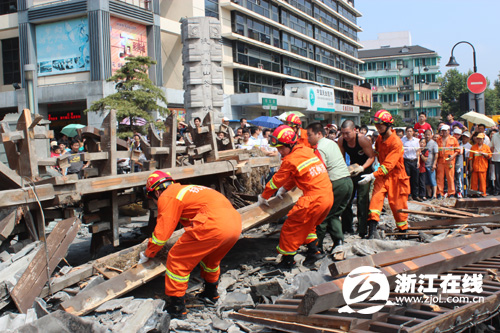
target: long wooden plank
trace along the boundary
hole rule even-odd
[[[415,201],[409,201],[413,204],[414,204],[435,209],[454,214],[467,216],[470,217],[481,217],[481,215],[468,212],[456,209],[454,209],[437,205],[434,205],[427,203]]]
[[[329,267],[332,277],[337,277],[346,275],[357,267],[363,266],[382,267],[409,260],[431,254],[456,248],[464,244],[471,243],[494,237],[500,237],[500,230],[495,230],[490,234],[481,233],[446,239],[427,244],[417,244],[419,245],[379,253],[371,255],[332,263]]]
[[[136,186],[144,186],[147,178],[151,173],[150,171],[102,177],[98,178],[82,179],[76,185],[76,193],[85,194],[124,189],[130,188]],[[175,180],[180,180],[202,176],[213,175],[224,173],[233,172],[235,169],[235,165],[234,161],[223,161],[193,166],[171,168],[161,170],[166,172],[170,172],[172,176]]]
[[[20,188],[22,183],[23,183],[20,176],[13,170],[6,165],[4,163],[0,162],[0,187],[2,190],[5,189],[11,189]]]
[[[166,268],[158,259],[148,261],[145,265],[140,265],[136,268],[126,270],[122,273],[95,287],[79,294],[69,300],[62,303],[62,307],[69,312],[78,315],[82,315],[88,313],[106,301],[122,295],[138,287],[148,281],[164,273]],[[274,198],[270,200],[270,207],[263,208],[257,205],[248,206],[238,210],[242,216],[243,222],[243,229],[248,230],[263,223],[262,221],[267,221],[272,218],[277,218],[285,214],[301,194],[300,189],[292,192],[285,194],[284,199]],[[114,262],[123,262],[125,257],[138,257],[138,253],[146,248],[146,241],[132,248],[126,249],[102,259],[98,259],[95,264],[101,267],[106,265],[119,268]],[[183,228],[174,233],[165,246],[166,249],[170,248],[182,234]]]
[[[50,283],[50,290],[55,293],[63,289],[79,282],[93,275],[94,273],[94,268],[92,264],[87,263],[77,267],[65,275],[52,279]],[[39,297],[43,298],[49,295],[49,289],[46,285],[40,293]]]
[[[421,274],[430,273],[441,273],[494,256],[500,255],[500,237],[483,240],[457,248],[437,253],[396,264],[380,268],[382,272],[388,279],[390,287],[395,288],[396,275],[406,273],[406,274],[415,273]],[[315,286],[308,289],[303,298],[299,306],[298,312],[305,315],[315,314],[332,308],[341,306],[345,304],[342,294],[342,288],[344,281],[344,277],[336,280]]]
[[[461,215],[447,214],[435,212],[422,211],[406,209],[400,209],[399,212],[404,213],[421,215],[432,216],[448,218],[452,218],[459,219],[466,218],[466,216]]]
[[[75,217],[60,221],[46,239],[49,262],[47,263],[46,252],[44,246],[39,250],[30,264],[12,291],[11,296],[20,312],[25,313],[32,306],[35,299],[39,295],[47,281],[47,266],[48,264],[50,274],[66,254],[69,246],[75,238],[80,225],[80,220]]]
[[[469,198],[457,199],[455,204],[455,208],[470,208],[491,207],[500,207],[500,198],[494,197],[488,197],[484,198]]]
[[[467,224],[472,225],[476,224],[493,223],[500,222],[500,215],[492,215],[490,216],[479,217],[469,218],[453,219],[431,220],[425,220],[416,222],[410,221],[409,222],[410,229],[415,228],[426,228],[431,229],[438,226],[449,226]]]
[[[25,204],[28,203],[37,202],[33,192],[30,188],[27,187],[22,189],[5,190],[1,192],[2,194],[0,197],[0,207],[5,207]],[[36,186],[36,190],[39,200],[42,201],[49,200],[55,198],[55,193],[54,189],[52,185],[47,184],[47,185]]]

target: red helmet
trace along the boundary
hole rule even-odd
[[[296,115],[292,113],[288,115],[286,119],[287,124],[289,124],[289,126],[301,126],[302,123],[299,117]]]
[[[376,124],[385,124],[389,125],[393,124],[394,121],[392,116],[390,112],[386,110],[380,109],[382,110],[377,111],[375,115],[374,114],[373,123]]]
[[[273,147],[279,147],[284,145],[288,145],[289,146],[293,145],[297,142],[298,138],[297,134],[296,133],[290,126],[284,125],[280,125],[279,127],[274,130],[273,135],[270,135],[270,146]]]
[[[148,177],[146,184],[146,188],[147,196],[150,198],[154,197],[153,196],[154,191],[161,189],[166,189],[169,185],[173,183],[174,181],[170,174],[159,170],[158,170],[154,172]]]

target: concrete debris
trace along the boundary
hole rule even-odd
[[[41,298],[36,297],[33,307],[34,311],[36,312],[37,318],[41,318],[49,314],[49,311],[47,309],[47,303]]]
[[[59,310],[35,321],[17,328],[16,332],[25,333],[37,332],[52,333],[64,333],[83,332],[104,333],[108,332],[106,328],[94,321],[78,317],[61,310]],[[6,331],[10,333],[15,331]]]
[[[0,332],[13,332],[24,325],[25,325],[34,321],[37,319],[37,315],[33,309],[29,309],[27,313],[25,314],[7,313],[0,318]]]
[[[256,295],[257,296],[266,296],[268,297],[273,296],[277,296],[281,294],[283,290],[283,288],[277,278],[261,283],[257,284],[251,286],[252,293]]]
[[[220,310],[232,309],[236,311],[242,308],[249,307],[254,307],[254,302],[251,295],[242,292],[236,291],[235,292],[231,292],[224,295],[220,297],[219,301],[217,303]]]
[[[163,310],[165,303],[163,300],[144,299],[134,299],[134,297],[128,297],[126,298],[111,300],[103,304],[95,310],[96,315],[85,317],[96,321],[113,332],[119,332],[123,331],[130,332],[143,333],[155,330],[161,332],[168,332],[170,323],[170,317],[167,312]]]
[[[215,317],[212,324],[213,328],[219,330],[223,331],[227,331],[233,324],[233,322],[228,320],[223,320],[216,317]]]
[[[81,292],[92,288],[104,282],[105,280],[103,276],[99,275],[89,279],[89,280],[83,289],[81,289]]]

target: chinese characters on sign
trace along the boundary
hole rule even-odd
[[[111,40],[111,53],[112,69],[113,73],[125,64],[125,58],[131,56],[147,56],[147,35],[146,26],[114,17],[110,17],[111,34],[110,32]]]
[[[396,285],[395,292],[400,293],[436,293],[440,290],[444,293],[466,293],[470,292],[477,293],[482,293],[483,275],[481,274],[466,274],[462,277],[458,275],[448,274],[444,275],[432,274],[420,274],[417,279],[417,274],[398,274],[396,277]],[[440,283],[434,281],[440,279]]]

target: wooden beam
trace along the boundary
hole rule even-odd
[[[55,278],[51,280],[50,284],[50,288],[53,294],[63,289],[79,282],[93,275],[94,273],[94,268],[92,264],[88,263],[77,267],[73,269],[68,273],[64,275]],[[49,289],[46,285],[40,293],[39,297],[43,298],[49,295]]]
[[[481,215],[468,212],[456,209],[450,209],[452,208],[445,207],[438,205],[434,205],[427,203],[415,201],[410,201],[410,203],[418,205],[435,209],[454,214],[462,215],[470,217],[481,217]]]
[[[23,182],[20,176],[13,170],[6,165],[4,163],[0,162],[0,189],[11,189],[20,188],[23,183]]]
[[[14,229],[15,225],[19,222],[22,212],[19,208],[13,207],[9,207],[1,210],[0,215],[0,241],[6,240],[11,234]]]
[[[6,156],[7,156],[8,164],[11,169],[17,171],[19,168],[19,153],[17,150],[17,146],[14,142],[10,141],[4,141],[4,143],[3,143]],[[0,133],[4,134],[8,134],[11,132],[10,129],[9,124],[6,122],[1,122],[0,125]]]
[[[2,141],[5,142],[13,142],[24,139],[24,133],[21,131],[10,131],[6,133],[2,133]]]
[[[92,161],[90,162],[94,161],[105,160],[109,159],[109,153],[107,152],[95,152],[91,153],[87,152],[83,152],[85,153],[81,154],[83,162]]]
[[[49,263],[47,261],[45,248],[43,247],[39,250],[30,264],[12,291],[11,296],[20,312],[25,313],[32,306],[35,299],[41,292],[47,280],[47,266],[50,273],[54,270],[57,265],[66,254],[69,246],[75,238],[80,225],[80,220],[75,217],[61,221],[58,223],[48,237],[46,243]]]
[[[406,209],[400,209],[399,212],[404,213],[421,215],[432,216],[448,218],[452,218],[459,219],[465,218],[465,216],[461,215],[448,214],[433,212],[422,211]]]
[[[484,198],[469,198],[457,199],[455,204],[455,208],[471,208],[486,207],[484,208],[491,207],[500,207],[500,199],[495,197],[488,197]]]
[[[480,233],[442,240],[427,244],[420,244],[413,246],[390,251],[386,251],[367,256],[359,257],[337,262],[330,264],[329,269],[333,278],[346,275],[356,268],[362,266],[383,267],[420,257],[456,248],[464,244],[471,243],[494,237],[500,237],[500,230],[495,230],[490,234]]]
[[[431,229],[438,226],[445,226],[449,227],[455,225],[469,224],[469,225],[489,223],[495,223],[500,222],[500,215],[492,215],[488,216],[469,218],[453,219],[431,220],[424,220],[416,222],[409,221],[409,225],[410,229],[420,229],[424,228]]]
[[[6,190],[2,191],[2,195],[0,197],[0,207],[6,207],[20,205],[29,203],[36,202],[36,199],[31,189],[26,187],[27,188],[20,189]],[[55,198],[55,194],[54,189],[52,185],[43,185],[39,186],[36,186],[36,190],[39,200],[42,201],[50,200]]]
[[[396,279],[396,274],[422,274],[431,273],[436,274],[444,272],[491,257],[496,256],[500,254],[500,237],[483,240],[445,251],[428,255],[392,265],[380,268],[382,272],[388,279],[391,288],[395,287]],[[305,294],[298,309],[299,313],[306,315],[316,314],[334,307],[338,307],[345,304],[342,292],[344,277],[330,282],[325,283],[309,288]]]
[[[23,132],[25,138],[20,142],[19,149],[19,167],[18,171],[20,176],[26,176],[35,181],[38,177],[38,166],[36,162],[37,160],[34,144],[34,141],[31,137],[33,132],[33,128],[30,128],[32,121],[31,113],[29,109],[24,109],[21,114],[18,120],[17,124],[16,129]]]
[[[176,167],[176,159],[177,149],[176,145],[177,139],[177,116],[176,112],[172,112],[167,118],[164,123],[165,125],[165,130],[163,134],[163,142],[162,147],[170,147],[170,151],[168,157],[160,159],[160,163],[158,167],[161,168],[171,168]]]

